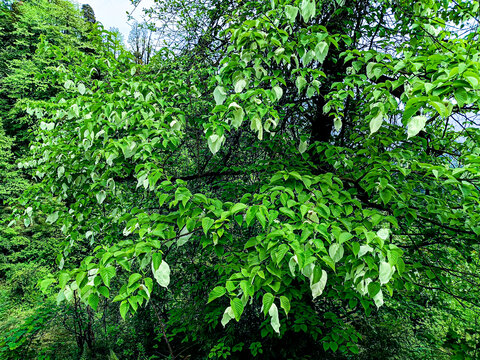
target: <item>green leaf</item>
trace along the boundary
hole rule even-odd
[[[155,269],[152,261],[152,270],[154,278],[155,278],[160,286],[167,288],[170,282],[170,268],[168,264],[164,261],[163,260],[158,268],[159,269]]]
[[[374,298],[377,295],[381,288],[381,285],[377,282],[372,282],[368,284],[368,292],[370,296],[370,297]]]
[[[328,44],[324,41],[322,41],[317,44],[315,48],[315,55],[317,60],[321,63],[323,63],[328,53],[329,49],[329,48]]]
[[[265,293],[262,300],[263,307],[263,311],[265,315],[267,314],[274,301],[274,297],[275,298],[271,293]]]
[[[304,19],[304,20],[307,24],[309,22],[311,18],[315,17],[316,9],[316,5],[315,0],[302,0],[300,7],[301,14]]]
[[[99,302],[99,296],[95,293],[93,293],[89,295],[88,299],[88,303],[93,310],[96,311],[97,311],[98,306]]]
[[[47,217],[46,221],[48,224],[52,224],[56,222],[59,216],[58,213],[58,211],[55,212],[51,214]]]
[[[209,303],[214,300],[222,296],[226,293],[226,289],[225,288],[221,286],[217,286],[210,292],[207,303]]]
[[[48,279],[44,279],[39,283],[39,287],[43,293],[47,293],[46,292],[49,286],[55,282],[55,279],[51,278],[46,278]],[[77,277],[78,279],[78,274]],[[83,274],[85,274],[84,272]]]
[[[279,334],[280,334],[280,326],[278,310],[277,306],[274,304],[272,304],[269,310],[269,314],[271,317],[271,325],[275,332]]]
[[[96,197],[98,204],[102,204],[106,198],[106,192],[102,190],[100,191],[96,194]]]
[[[110,295],[110,292],[108,288],[104,286],[100,286],[98,289],[98,292],[106,298],[108,299]]]
[[[375,76],[373,72],[373,68],[378,64],[376,63],[370,62],[369,64],[368,62],[366,69],[366,73],[368,78],[371,79]]]
[[[384,303],[383,295],[382,290],[378,290],[380,291],[373,297],[373,299],[377,308],[381,307]]]
[[[330,349],[334,352],[336,352],[338,350],[338,346],[337,342],[333,341],[334,342],[330,342]]]
[[[255,205],[248,208],[246,215],[246,220],[247,226],[250,226],[251,223],[255,218],[259,208],[258,205]]]
[[[476,73],[472,71],[467,71],[463,73],[463,77],[469,82],[473,89],[477,89],[479,87],[480,83],[480,76]]]
[[[390,265],[389,263],[385,262],[381,262],[379,269],[379,278],[380,282],[382,285],[388,283],[394,274],[395,268]]]
[[[342,232],[339,236],[338,240],[340,244],[342,244],[348,241],[353,238],[353,235],[351,233],[347,232]]]
[[[84,95],[86,91],[85,85],[83,83],[79,83],[77,89],[78,87],[78,92],[82,95]]]
[[[204,217],[202,220],[202,227],[205,234],[206,236],[208,232],[208,231],[212,226],[214,224],[214,220],[208,217]]]
[[[402,258],[398,258],[397,260],[397,264],[396,266],[399,273],[401,276],[405,271],[405,264]]]
[[[465,88],[457,88],[455,92],[455,98],[459,107],[461,108],[462,107],[468,102],[468,96],[467,92]]]
[[[71,277],[70,276],[67,272],[61,272],[59,276],[59,286],[62,290],[63,289],[68,281]]]
[[[234,299],[230,301],[230,304],[234,314],[236,321],[239,321],[244,309],[243,303],[242,303],[241,299],[237,298],[234,298]]]
[[[225,90],[222,86],[217,86],[214,91],[214,93],[213,93],[216,104],[217,105],[222,105],[224,102],[226,98],[227,94]]]
[[[125,321],[126,317],[126,316],[130,306],[129,307],[129,303],[125,300],[121,302],[120,307],[120,312],[121,316]]]
[[[144,281],[145,285],[147,288],[150,294],[152,292],[153,288],[153,280],[150,278],[146,277],[145,279],[144,277]]]
[[[245,79],[238,79],[235,83],[234,88],[236,93],[241,93],[244,89],[246,87],[247,83]]]
[[[344,250],[343,245],[342,245],[338,243],[332,243],[329,248],[329,254],[331,258],[335,263],[339,261],[343,258],[344,252]]]
[[[370,134],[373,134],[377,132],[380,128],[383,122],[384,115],[383,111],[379,111],[377,115],[373,118],[371,119],[370,124]]]
[[[212,154],[216,154],[220,149],[225,139],[224,135],[220,136],[216,134],[212,134],[208,139],[207,141],[209,148],[212,153]]]
[[[380,191],[380,196],[384,204],[385,205],[389,203],[392,197],[392,191],[389,189],[384,189]]]
[[[274,86],[272,90],[274,91],[275,95],[277,100],[280,100],[283,95],[283,90],[280,86],[276,85],[278,86]]]
[[[225,327],[228,322],[235,317],[233,310],[231,306],[227,307],[223,315],[221,322],[222,326]]]
[[[424,129],[427,121],[427,118],[424,116],[416,116],[412,118],[411,118],[408,123],[408,138],[410,138],[417,135],[418,133]]]
[[[161,264],[162,260],[162,254],[158,252],[156,252],[152,254],[152,266],[155,268],[153,269],[158,269]]]
[[[281,307],[285,312],[287,316],[289,312],[291,307],[290,302],[290,300],[285,296],[280,296],[280,305]]]
[[[259,211],[256,212],[256,217],[263,228],[265,228],[266,222],[266,212],[265,207],[261,206],[259,207]]]
[[[299,94],[305,86],[306,86],[307,82],[303,76],[298,76],[296,80],[296,86],[298,90]]]
[[[99,271],[101,277],[104,283],[107,287],[110,287],[110,280],[116,275],[116,271],[115,267],[111,266],[103,268],[102,267]]]
[[[276,261],[277,265],[281,262],[285,255],[288,251],[289,250],[289,246],[285,244],[281,244],[278,248],[276,252]]]
[[[431,105],[436,109],[440,116],[445,117],[449,116],[448,115],[448,111],[446,107],[442,102],[436,101],[429,101],[430,106]]]
[[[286,5],[285,8],[285,13],[287,17],[288,20],[292,23],[294,23],[299,10],[298,7],[293,6],[289,5]]]
[[[133,273],[135,274],[130,275],[128,282],[128,283],[127,287],[130,287],[139,281],[142,277],[143,276],[137,273]]]
[[[231,125],[236,129],[238,129],[241,125],[243,121],[244,117],[244,110],[236,103],[234,102],[229,105],[229,108],[233,108],[233,118],[231,121]]]
[[[230,211],[232,214],[236,214],[241,211],[243,211],[248,206],[242,203],[236,203],[230,210]]]
[[[312,293],[312,295],[313,299],[314,299],[322,294],[327,282],[327,278],[328,278],[327,274],[325,270],[322,270],[322,275],[319,281],[313,284],[311,282],[310,286]]]

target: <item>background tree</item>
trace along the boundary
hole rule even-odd
[[[139,23],[135,20],[130,31],[128,39],[128,43],[133,54],[137,64],[148,64],[154,52],[154,33],[150,27],[146,22],[142,23]]]
[[[96,23],[96,19],[95,14],[91,6],[87,4],[83,4],[82,7],[83,17],[87,23],[88,22],[94,24]]]

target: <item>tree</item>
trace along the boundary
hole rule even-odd
[[[84,64],[59,79],[66,89],[38,112],[43,115],[32,154],[40,186],[30,192],[31,206],[45,213],[50,222],[61,228],[66,238],[59,262],[58,299],[72,300],[76,295],[96,310],[101,297],[114,298],[124,319],[145,305],[153,310],[172,356],[179,352],[180,340],[170,343],[164,328],[194,344],[199,353],[220,357],[231,352],[256,355],[262,349],[264,358],[351,357],[364,351],[365,320],[382,318],[382,306],[400,316],[412,303],[426,312],[430,299],[440,308],[445,301],[478,310],[479,169],[478,87],[477,1],[359,1],[285,1],[238,2],[205,12],[183,52],[160,52],[150,66],[133,65],[127,56],[108,60],[108,81],[89,79]],[[475,357],[475,347],[459,340],[473,322],[444,336],[447,356]],[[87,256],[71,270],[61,269],[79,248]],[[101,68],[106,61],[84,55],[90,67]],[[35,206],[37,196],[47,196],[52,202]],[[175,8],[177,2],[165,2],[160,10]],[[178,23],[188,24],[185,14]],[[194,14],[201,6],[189,8]]]
[[[153,38],[153,31],[149,27],[147,23],[143,23],[141,24],[135,21],[132,26],[131,30],[129,34],[128,41],[131,50],[136,60],[135,60],[137,64],[148,64],[153,53],[154,49]]]
[[[12,9],[3,5],[0,9],[1,44],[0,57],[1,70],[0,75],[0,110],[4,119],[3,124],[8,135],[14,136],[24,145],[28,144],[26,137],[26,130],[32,126],[31,119],[25,112],[25,103],[27,99],[36,100],[49,99],[58,89],[51,87],[49,83],[35,74],[41,74],[47,67],[56,65],[37,50],[43,39],[49,39],[46,41],[64,48],[71,46],[80,46],[84,43],[83,38],[86,31],[86,25],[73,5],[67,1],[57,1],[53,2],[40,0],[25,2],[18,1],[13,3]]]
[[[107,36],[112,38],[108,38],[106,42],[112,45],[111,51],[114,53],[115,57],[118,57],[121,53],[125,46],[123,34],[120,32],[118,28],[114,27],[109,29]]]
[[[96,19],[95,14],[91,6],[87,4],[83,4],[82,7],[83,17],[85,20],[85,21],[93,24],[96,23]]]
[[[55,78],[68,64],[54,60],[43,51],[51,44],[59,46],[59,54],[68,52],[70,47],[77,49],[89,43],[86,32],[87,27],[79,12],[71,2],[58,0],[54,1],[33,0],[27,1],[1,2],[0,7],[0,200],[0,293],[2,305],[0,309],[0,358],[5,359],[39,358],[44,356],[41,352],[49,347],[48,343],[35,344],[35,338],[53,325],[57,329],[49,332],[51,339],[57,339],[57,331],[63,329],[60,319],[68,321],[68,312],[55,305],[54,299],[44,299],[42,293],[38,291],[37,282],[55,270],[55,258],[60,250],[58,232],[54,231],[49,223],[34,216],[31,223],[9,224],[9,218],[23,191],[34,186],[31,181],[32,175],[27,168],[17,166],[17,162],[26,155],[33,129],[37,127],[33,114],[27,111],[27,103],[47,101],[59,91],[45,75],[50,71]],[[56,348],[62,347],[58,341]],[[26,208],[27,214],[32,209]],[[63,348],[65,354],[70,353]]]

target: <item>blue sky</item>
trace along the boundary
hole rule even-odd
[[[124,36],[126,42],[128,35],[130,31],[130,25],[127,23],[128,19],[126,12],[130,11],[134,8],[129,0],[73,0],[72,2],[80,4],[89,4],[95,12],[96,19],[102,23],[106,29],[113,27],[117,27]],[[146,8],[152,5],[155,1],[151,0],[142,0],[140,4],[133,14],[134,18],[141,21],[141,16],[143,13],[142,8]]]

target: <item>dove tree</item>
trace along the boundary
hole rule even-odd
[[[64,90],[47,104],[31,103],[30,113],[40,115],[31,160],[20,165],[33,168],[39,184],[25,194],[23,220],[28,227],[34,213],[41,213],[65,235],[64,249],[58,257],[59,275],[42,283],[58,285],[58,302],[78,297],[96,310],[102,297],[118,302],[122,317],[136,313],[141,306],[161,305],[169,315],[171,326],[183,324],[178,333],[198,330],[198,317],[212,329],[221,324],[227,329],[247,327],[256,339],[282,339],[272,356],[299,356],[329,353],[358,354],[361,334],[355,324],[359,317],[367,317],[393,299],[422,291],[441,292],[453,301],[478,307],[477,277],[479,222],[479,146],[478,113],[479,95],[478,1],[335,0],[276,0],[264,1],[218,2],[217,8],[191,1],[188,14],[199,21],[188,28],[180,15],[174,38],[185,36],[182,48],[160,50],[148,66],[136,65],[127,53],[114,58],[110,53],[88,54],[73,50],[63,54],[53,46],[48,48],[73,67],[57,69],[49,75],[54,83],[64,85]],[[158,15],[176,8],[176,1],[157,4]],[[73,253],[86,255],[80,263],[68,262]],[[287,337],[296,348],[280,347]]]

